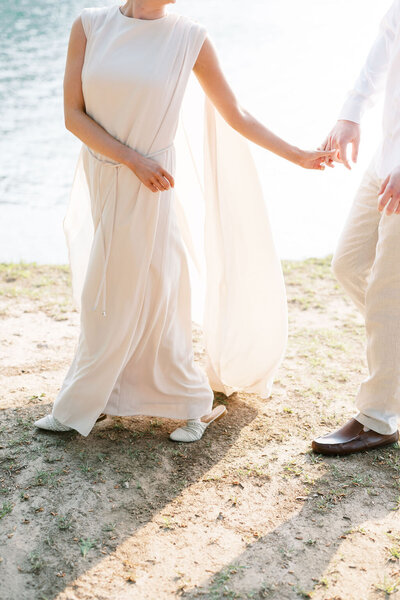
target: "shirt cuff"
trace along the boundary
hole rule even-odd
[[[365,98],[357,94],[351,93],[344,104],[338,116],[338,120],[346,120],[354,122],[360,124],[362,116],[366,107],[365,106]]]

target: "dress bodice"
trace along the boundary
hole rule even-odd
[[[82,9],[81,17],[87,40],[87,44],[82,72],[82,87],[87,113],[117,139],[144,154],[148,154],[172,143],[176,131],[181,103],[189,76],[205,37],[205,30],[201,25],[183,16],[172,14],[153,20],[138,19],[124,16],[117,5],[103,7]]]

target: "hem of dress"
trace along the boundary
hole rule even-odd
[[[156,412],[143,412],[143,411],[135,413],[129,412],[131,413],[126,413],[122,414],[121,412],[118,413],[114,412],[110,412],[104,413],[109,416],[124,417],[148,417],[161,418],[173,420],[183,420],[200,418],[208,413],[203,411],[199,411],[199,414],[192,414],[185,416],[172,415],[170,414],[167,415]]]
[[[192,413],[185,416],[181,414],[178,416],[176,413],[167,415],[157,411],[139,412],[130,412],[126,414],[116,413],[115,411],[104,413],[108,416],[127,417],[141,417],[139,416],[145,417],[162,418],[166,419],[184,421],[184,420],[201,418],[203,416],[208,413],[203,409],[200,411],[195,411]],[[94,423],[89,429],[86,427],[81,427],[78,425],[74,425],[70,423],[65,423],[58,419],[62,424],[70,427],[76,431],[81,435],[85,437],[89,435],[96,424],[96,420]],[[210,410],[212,410],[212,406],[213,402],[211,402]]]

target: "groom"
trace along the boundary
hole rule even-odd
[[[332,266],[336,276],[365,318],[369,375],[359,388],[356,401],[357,414],[338,430],[313,441],[311,446],[315,452],[330,455],[344,455],[397,442],[399,435],[397,422],[400,415],[400,0],[395,0],[382,21],[380,31],[354,87],[344,105],[337,122],[324,144],[323,149],[337,149],[337,159],[350,169],[347,153],[348,144],[352,144],[352,161],[356,162],[359,148],[361,115],[385,86],[385,100],[382,143],[365,174],[357,194],[334,256]]]

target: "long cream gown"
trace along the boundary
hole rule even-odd
[[[130,169],[82,145],[64,225],[69,254],[74,297],[80,312],[80,333],[74,357],[53,407],[53,416],[87,436],[101,412],[116,415],[147,415],[180,419],[198,418],[212,410],[213,389],[229,394],[240,388],[267,397],[286,345],[286,305],[282,274],[271,236],[266,210],[252,159],[244,140],[223,122],[207,102],[205,124],[204,251],[207,265],[203,323],[208,361],[207,375],[194,362],[192,343],[191,285],[188,256],[194,247],[185,202],[186,189],[177,201],[173,190],[153,194]],[[86,112],[118,140],[162,164],[172,175],[176,173],[174,140],[184,93],[194,64],[206,35],[204,27],[189,19],[172,13],[155,20],[130,19],[121,13],[118,5],[83,9],[81,17],[88,43],[81,77]],[[232,178],[235,161],[242,174]]]

